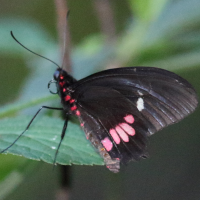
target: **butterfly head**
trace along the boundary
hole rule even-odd
[[[54,71],[53,79],[54,80],[52,80],[48,83],[48,87],[51,93],[55,94],[59,94],[61,97],[61,94],[63,90],[67,90],[67,88],[73,84],[76,80],[71,76],[64,70],[61,68],[57,68],[55,72]],[[52,92],[50,89],[50,85],[51,83],[55,83],[56,84],[57,92]]]
[[[66,71],[60,68],[57,68],[55,72],[54,73],[53,77],[56,82],[62,81],[64,78],[65,77],[68,75]]]

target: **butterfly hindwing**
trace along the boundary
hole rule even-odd
[[[103,128],[102,127],[98,121],[87,112],[81,108],[79,108],[80,113],[81,111],[81,116],[79,116],[79,119],[82,127],[86,135],[86,137],[98,151],[98,152],[104,160],[104,162],[109,169],[114,172],[119,172],[120,166],[120,160],[116,159],[117,155],[116,152],[119,153],[116,151],[114,151],[114,148],[109,154],[105,148],[104,148],[100,138],[104,135],[107,135],[107,133],[105,129]]]
[[[85,126],[90,128],[84,128],[87,137],[87,133],[89,132],[96,137],[101,144],[105,147],[111,158],[116,159],[120,159],[121,162],[126,163],[131,160],[138,160],[146,155],[147,138],[150,134],[147,128],[152,125],[141,115],[136,106],[130,101],[118,92],[112,89],[104,87],[95,87],[90,86],[87,91],[83,91],[78,94],[79,95],[74,97],[77,99],[77,107],[81,114],[80,116],[81,122]],[[109,141],[111,143],[109,147]],[[106,143],[105,145],[104,140]]]

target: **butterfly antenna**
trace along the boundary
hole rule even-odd
[[[45,57],[34,52],[26,47],[16,39],[12,31],[10,33],[12,37],[17,43],[30,52],[36,55],[49,61],[54,64],[59,68],[61,67],[58,65],[58,64],[51,60]]]
[[[63,68],[65,59],[66,47],[66,42],[67,28],[67,22],[69,17],[70,11],[69,9],[66,16],[65,24],[64,35],[64,43],[63,50],[62,61],[63,59],[62,63],[61,68]]]

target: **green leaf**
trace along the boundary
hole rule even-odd
[[[189,2],[186,0],[171,2],[166,5],[161,13],[153,21],[149,21],[145,22],[136,18],[130,25],[128,29],[123,33],[121,38],[118,39],[116,47],[116,59],[115,63],[119,63],[121,66],[134,65],[145,65],[159,67],[163,67],[166,69],[174,71],[180,69],[186,69],[196,65],[196,66],[200,64],[198,57],[199,50],[199,17],[200,15],[198,11],[200,8],[200,2],[196,0],[192,0]],[[137,6],[141,5],[145,2],[134,1]],[[149,0],[148,3],[157,2],[152,0],[152,2]],[[143,9],[144,13],[146,8],[144,5]],[[184,58],[185,55],[188,58]],[[169,59],[170,63],[167,62]]]
[[[18,101],[12,104],[7,104],[9,105],[0,108],[0,118],[10,115],[12,115],[23,109],[25,109],[41,103],[56,99],[57,97],[54,95],[49,95],[49,96],[38,98],[33,99],[28,101],[24,101],[20,102]]]
[[[147,37],[145,40],[144,46],[153,45],[161,40],[165,39],[169,39],[169,42],[174,35],[179,34],[178,36],[182,35],[184,31],[186,32],[191,31],[189,32],[194,31],[194,26],[199,27],[200,17],[200,11],[199,13],[200,5],[200,1],[198,0],[183,0],[179,1],[171,1],[165,8],[161,14],[153,23],[147,32]]]
[[[60,137],[62,129],[63,124],[63,120],[56,118],[43,117],[40,120],[37,118],[26,133],[22,136],[20,138],[7,152],[13,154],[36,160],[40,160],[44,161],[48,163],[53,163],[54,158],[56,150],[60,141]],[[65,137],[63,141],[57,157],[57,163],[65,165],[77,164],[86,165],[103,165],[103,160],[86,139],[83,131],[81,131],[79,126],[75,124],[69,122]],[[18,136],[25,128],[28,124],[31,119],[31,117],[20,116],[16,118],[4,119],[0,121],[0,149],[2,150],[9,146]]]
[[[0,198],[3,199],[7,197],[14,189],[22,183],[23,179],[24,178],[22,174],[16,171],[12,171],[4,181],[0,183],[0,189],[1,187],[0,194]]]
[[[165,5],[168,1],[168,0],[135,0],[129,0],[129,2],[130,6],[137,16],[139,18],[145,21],[150,21],[156,18],[161,12]]]
[[[39,163],[31,160],[28,160],[23,157],[15,156],[11,155],[7,155],[1,154],[0,157],[1,162],[0,165],[0,189],[1,187],[0,194],[0,199],[4,199],[10,195],[24,180],[26,180],[28,174],[29,175]]]
[[[153,62],[144,63],[146,62],[141,63],[142,65],[147,66],[153,66],[161,68],[171,70],[169,71],[174,71],[188,69],[193,70],[192,66],[193,67],[195,67],[199,65],[200,63],[200,50],[197,50],[197,51],[186,53],[181,54],[173,56],[168,57],[164,59],[152,61]]]

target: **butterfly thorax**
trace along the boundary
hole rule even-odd
[[[74,114],[78,115],[79,113],[77,110],[76,101],[72,96],[73,91],[71,87],[74,84],[72,83],[78,82],[64,70],[60,68],[59,68],[55,71],[54,75],[54,79],[56,82],[56,83],[58,94],[61,98],[61,102],[63,106],[64,109],[67,113]]]

